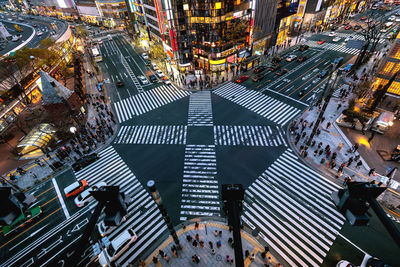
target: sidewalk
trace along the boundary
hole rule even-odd
[[[175,244],[171,236],[160,245],[145,261],[145,266],[157,267],[166,266],[180,266],[184,267],[191,266],[235,266],[234,251],[229,241],[233,236],[228,227],[225,223],[212,221],[200,222],[197,230],[195,228],[195,223],[191,222],[185,229],[180,228],[177,232],[182,250],[177,250],[177,257],[173,255],[171,249]],[[264,247],[253,237],[245,231],[241,231],[243,253],[249,252],[249,257],[244,256],[245,266],[277,266],[278,262],[275,258],[269,251],[263,259],[261,254],[264,252]],[[198,242],[204,242],[204,248],[199,243],[196,247],[192,244],[195,238],[198,233]],[[159,255],[160,250],[167,254],[169,261]],[[192,257],[196,254],[200,259],[199,263],[193,262]],[[227,263],[227,255],[230,259],[234,259],[232,263]],[[189,235],[193,239],[190,241],[186,240]],[[221,245],[218,249],[217,242],[221,241]],[[216,230],[218,234],[221,230],[221,235],[215,235]],[[254,253],[254,260],[249,259]],[[154,258],[157,258],[157,263],[154,263]],[[270,264],[266,264],[269,257]],[[211,248],[209,242],[212,243],[213,248]],[[216,252],[213,255],[212,249]]]

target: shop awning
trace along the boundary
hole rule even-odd
[[[42,148],[46,147],[54,135],[56,131],[54,127],[50,124],[44,123],[39,125],[38,125],[31,130],[28,134],[17,146],[19,149],[19,154],[22,156],[29,154],[34,154],[36,157],[38,154],[42,154]]]

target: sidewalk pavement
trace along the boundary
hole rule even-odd
[[[94,73],[92,66],[88,62],[87,58],[84,58],[84,70],[89,70],[90,74],[84,71],[84,80],[86,87],[87,96],[86,107],[88,114],[84,130],[88,135],[81,132],[75,135],[75,139],[64,145],[65,150],[60,150],[52,151],[35,160],[18,167],[24,171],[20,174],[17,168],[2,176],[8,181],[2,184],[6,186],[10,185],[15,186],[20,190],[27,191],[36,185],[53,177],[58,171],[62,171],[65,167],[69,166],[83,155],[88,154],[101,149],[111,141],[116,133],[117,125],[113,119],[111,108],[107,105],[107,101],[102,99],[103,94],[96,89],[97,77],[91,73]],[[90,144],[89,140],[85,140],[85,138],[91,136],[90,140],[94,143]],[[61,167],[57,167],[57,162],[62,162]]]
[[[177,251],[177,257],[174,256],[171,249],[175,244],[171,236],[160,245],[145,261],[145,266],[157,267],[166,266],[180,266],[184,267],[193,266],[235,266],[234,251],[228,239],[233,238],[233,234],[229,231],[229,227],[225,223],[213,221],[206,222],[199,222],[198,229],[195,229],[195,223],[191,222],[185,229],[179,229],[177,233],[182,250]],[[262,255],[265,249],[256,239],[246,232],[241,230],[243,254],[248,250],[250,257],[244,257],[246,267],[251,266],[277,266],[278,263],[275,257],[269,251],[263,260]],[[199,242],[204,241],[204,248],[199,245],[195,248],[192,243],[195,239],[197,233],[199,236]],[[198,264],[192,261],[193,255],[197,255],[201,259]],[[167,254],[169,261],[159,255],[160,249]],[[227,255],[233,260],[233,264],[226,262]],[[215,253],[213,255],[209,242],[212,242]],[[215,235],[215,231],[221,231],[221,236]],[[154,256],[159,260],[156,264],[153,260]],[[189,242],[186,236],[191,236],[192,240]],[[218,249],[217,242],[221,241],[221,245]],[[254,260],[249,259],[254,253]],[[268,257],[269,259],[270,264],[267,264]]]

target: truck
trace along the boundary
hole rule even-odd
[[[19,32],[23,32],[23,31],[20,27],[19,25],[15,24],[14,26],[17,31]]]
[[[11,224],[7,225],[4,225],[2,228],[3,235],[5,236],[14,231],[24,226],[39,217],[42,212],[41,208],[40,206],[36,206],[34,207],[29,209],[22,213],[16,218],[14,220]]]

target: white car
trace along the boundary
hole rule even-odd
[[[142,53],[142,55],[141,55],[143,59],[148,59],[148,55],[146,53]]]
[[[393,15],[389,17],[388,19],[389,21],[393,21],[397,18]]]
[[[152,69],[154,70],[158,70],[159,69],[155,63],[151,63]]]
[[[137,77],[138,79],[143,85],[148,84],[149,84],[149,81],[143,76],[139,76]]]
[[[108,266],[108,259],[111,263],[116,260],[129,248],[131,244],[137,240],[137,236],[135,232],[130,228],[121,233],[121,234],[114,239],[110,241],[110,243],[107,248],[100,253],[99,258],[99,262],[101,266]]]
[[[117,226],[106,226],[104,222],[104,220],[101,221],[101,222],[97,224],[98,231],[101,237],[103,237],[111,233]],[[125,216],[121,219],[121,223],[124,223],[122,222],[126,221],[126,216]]]
[[[158,77],[161,78],[165,76],[161,70],[156,70],[155,72]]]
[[[97,191],[98,189],[107,185],[105,182],[100,182],[95,185],[81,193],[81,194],[74,199],[75,204],[79,207],[82,207],[86,205],[91,201],[95,199],[94,198],[90,193],[90,191]]]
[[[399,22],[400,22],[400,17],[397,17],[399,18],[395,18],[397,19],[394,21]]]
[[[289,55],[286,59],[287,62],[291,62],[297,58],[297,56],[295,55]]]
[[[164,78],[162,79],[164,83],[164,84],[168,85],[172,85],[171,84],[170,80],[166,77],[162,77]]]
[[[37,32],[37,36],[39,36],[43,35],[43,32],[39,31]]]
[[[332,41],[334,42],[338,42],[342,39],[339,37],[335,37],[335,39],[334,37]]]
[[[336,36],[336,33],[334,32],[330,32],[329,35],[331,37]]]
[[[345,42],[349,42],[348,41],[353,39],[353,36],[347,36],[349,37],[345,38]]]

